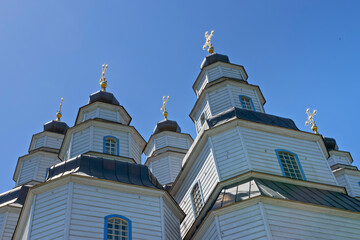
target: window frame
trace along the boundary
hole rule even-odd
[[[249,110],[251,109],[248,109],[244,108],[244,104],[243,103],[241,97],[245,97],[249,99],[252,107],[253,112],[254,111],[256,111],[251,97],[244,95],[239,95],[239,98],[242,109]]]
[[[119,156],[119,139],[114,136],[108,135],[109,136],[104,136],[103,139],[103,153],[111,155],[113,154],[106,153],[106,140],[110,138],[111,139],[115,140],[116,144],[116,154],[113,155],[118,156]]]
[[[124,220],[127,221],[128,225],[128,240],[131,240],[132,238],[132,224],[131,220],[121,215],[115,214],[111,214],[113,215],[108,215],[104,217],[104,240],[108,240],[107,236],[108,224],[108,220],[111,218],[119,218]]]
[[[194,204],[194,202],[192,194],[191,194],[195,186],[198,184],[198,186],[199,190],[202,203],[202,207],[199,212],[200,215],[200,213],[203,208],[205,204],[203,195],[201,186],[200,181],[201,180],[197,180],[197,181],[193,183],[190,189],[191,189],[189,194],[190,198],[190,200],[193,212],[194,218],[195,220],[198,216],[196,214],[196,210]]]
[[[278,160],[281,170],[283,174],[283,176],[287,177],[291,179],[298,180],[302,180],[306,181],[306,177],[303,170],[297,154],[288,150],[282,149],[275,149],[275,150]],[[291,154],[294,155],[296,162],[302,177],[302,179],[297,179],[289,177],[285,175],[285,171],[280,158],[279,152],[286,152]]]

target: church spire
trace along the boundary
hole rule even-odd
[[[205,48],[208,47],[208,52],[211,54],[215,53],[214,52],[214,48],[211,43],[212,42],[210,42],[214,32],[214,30],[212,30],[209,36],[208,32],[205,32],[205,37],[206,41],[204,45],[203,46],[203,50],[207,49]]]
[[[60,106],[59,109],[56,114],[56,121],[60,121],[60,120],[62,116],[61,107],[62,109],[63,98],[61,98]]]
[[[100,84],[102,91],[106,91],[107,83],[106,79],[105,78],[105,73],[108,67],[108,64],[105,65],[104,63],[102,66],[102,75],[100,79]]]

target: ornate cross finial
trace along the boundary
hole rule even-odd
[[[306,126],[310,124],[311,128],[311,129],[315,134],[319,134],[317,130],[318,128],[316,124],[315,123],[314,119],[313,119],[315,115],[318,112],[315,110],[314,109],[312,114],[311,115],[310,110],[308,107],[306,110],[306,114],[308,115],[308,119],[305,123]]]
[[[166,104],[169,98],[169,96],[167,96],[167,99],[164,95],[163,98],[163,104],[161,109],[159,110],[163,112],[164,120],[167,120],[168,113],[166,108]]]
[[[215,53],[214,52],[214,48],[212,46],[211,42],[210,42],[214,32],[214,30],[212,30],[209,36],[207,31],[206,33],[205,31],[205,36],[206,40],[205,44],[203,46],[203,50],[207,49],[205,48],[208,47],[208,52],[211,54]]]
[[[102,75],[100,79],[100,85],[102,89],[102,91],[106,91],[107,83],[106,79],[105,78],[105,73],[108,67],[108,65],[103,64],[102,67]]]
[[[57,112],[56,117],[56,121],[60,121],[60,120],[62,116],[61,107],[62,109],[63,98],[61,98],[61,101],[59,109]]]

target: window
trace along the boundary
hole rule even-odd
[[[297,155],[288,151],[284,150],[276,150],[276,151],[281,168],[284,176],[294,179],[302,180],[306,180],[299,161]]]
[[[104,236],[104,240],[131,240],[131,221],[128,219],[122,216],[118,215],[110,215],[105,217]]]
[[[198,180],[194,185],[191,191],[190,196],[193,209],[193,210],[195,217],[196,218],[199,214],[201,210],[204,205],[203,197],[202,194],[201,190],[200,183]]]
[[[115,155],[119,155],[119,148],[118,139],[112,136],[106,136],[105,135],[104,140],[103,152],[108,154]]]
[[[241,105],[243,109],[252,110],[256,111],[255,110],[255,109],[251,98],[243,95],[241,95],[239,96]]]
[[[202,113],[201,117],[200,118],[201,127],[204,123],[205,121],[205,113]]]

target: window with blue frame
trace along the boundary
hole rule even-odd
[[[298,158],[297,155],[289,151],[283,150],[276,150],[276,152],[282,171],[284,176],[294,179],[301,180],[306,180],[306,179]]]
[[[198,216],[204,205],[204,202],[202,193],[199,181],[197,181],[194,185],[191,191],[190,196],[191,201],[195,218]]]
[[[239,96],[241,105],[243,109],[250,110],[256,111],[255,110],[255,109],[252,99],[250,97],[243,95],[241,95]]]
[[[117,138],[112,136],[105,136],[104,139],[103,148],[103,152],[108,154],[115,155],[119,155],[119,142]]]
[[[118,215],[110,215],[105,217],[104,236],[104,240],[131,240],[131,222],[128,218]]]

